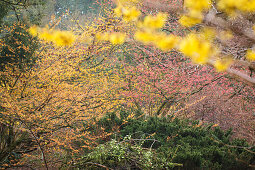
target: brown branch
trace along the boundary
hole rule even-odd
[[[230,68],[228,68],[227,71],[229,73],[241,80],[250,85],[255,87],[255,78],[253,78],[249,76],[248,75],[241,72],[237,70]]]
[[[244,73],[241,72],[235,69],[229,67],[226,71],[227,72],[233,76],[238,78],[239,79],[243,82],[251,86],[254,86],[255,88],[255,78],[253,78]],[[214,66],[215,62],[216,61],[210,60],[209,59],[208,64]]]
[[[44,151],[43,147],[42,147],[38,138],[32,130],[27,124],[25,121],[23,121],[22,117],[17,113],[16,109],[11,108],[11,109],[15,115],[16,115],[18,120],[23,124],[24,124],[24,125],[33,137],[35,140],[38,146],[41,151],[43,160],[45,165],[45,167],[47,170],[49,169],[48,166]],[[8,102],[11,106],[11,102],[8,101]],[[11,98],[10,98],[11,100],[13,99]]]
[[[255,35],[251,27],[250,29],[249,27],[236,29],[237,28],[232,25],[234,24],[222,18],[216,16],[216,11],[214,10],[210,10],[204,17],[204,21],[202,21],[206,24],[212,24],[225,30],[229,30],[228,29],[239,35],[241,34],[242,35],[246,37],[254,42],[255,42]],[[239,18],[239,20],[234,22],[241,22],[240,20],[247,22],[249,22],[243,18]]]
[[[85,164],[90,164],[98,166],[106,169],[107,170],[114,170],[112,169],[107,167],[107,166],[97,163],[92,162],[88,162]]]

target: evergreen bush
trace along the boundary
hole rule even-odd
[[[183,165],[183,168],[175,167],[178,169],[236,169],[250,169],[254,168],[255,162],[255,147],[250,145],[243,139],[231,139],[232,134],[231,129],[227,131],[223,131],[218,127],[214,127],[211,125],[206,125],[200,126],[198,121],[182,120],[172,117],[163,118],[153,117],[146,118],[139,116],[139,118],[128,118],[128,113],[122,111],[119,118],[115,113],[110,113],[108,114],[97,122],[98,126],[100,126],[111,132],[113,126],[119,126],[119,132],[115,132],[115,134],[111,137],[125,140],[125,136],[130,136],[134,139],[156,139],[154,140],[144,140],[141,146],[144,149],[152,149],[156,152],[152,152],[154,156],[161,159],[160,161],[161,167],[155,165],[157,161],[152,162],[151,169],[153,166],[157,169],[166,169],[165,162],[169,162]],[[111,155],[112,154],[111,150],[106,149],[104,154],[104,150],[100,150],[101,154]],[[120,166],[114,158],[113,161],[115,165],[111,166],[108,162],[107,165],[113,168]],[[99,156],[98,160],[92,159],[95,161],[103,164],[105,163]],[[106,143],[103,147],[107,147],[110,143]],[[96,150],[91,153],[95,154]],[[142,159],[140,154],[139,159]]]

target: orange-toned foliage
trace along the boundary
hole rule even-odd
[[[98,129],[93,133],[86,130],[94,125],[94,120],[99,118],[107,112],[112,111],[125,101],[120,92],[124,83],[120,76],[124,70],[121,65],[112,64],[109,60],[117,48],[109,43],[94,42],[92,38],[89,42],[87,36],[97,33],[101,31],[100,25],[95,29],[94,25],[86,26],[86,30],[72,46],[56,47],[50,43],[42,41],[41,48],[37,50],[35,54],[38,58],[38,60],[33,68],[27,72],[21,72],[13,73],[11,68],[7,67],[0,75],[6,75],[10,85],[2,86],[0,90],[1,98],[1,105],[4,109],[1,113],[0,122],[6,124],[11,122],[15,122],[15,128],[29,132],[32,138],[36,141],[39,155],[43,152],[43,158],[49,165],[54,166],[54,161],[60,157],[64,159],[68,156],[83,153],[83,150],[93,148],[97,143],[97,139],[105,139],[109,134],[102,129]],[[24,157],[23,161],[33,163],[41,157],[33,152]],[[104,28],[105,29],[111,29],[114,27]],[[43,165],[41,161],[39,165]]]

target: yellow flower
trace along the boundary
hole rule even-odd
[[[111,43],[116,45],[117,44],[122,44],[126,41],[125,40],[126,35],[124,33],[114,32],[115,33],[111,33],[109,36],[109,40]]]
[[[228,59],[220,60],[221,59],[216,60],[215,64],[214,65],[214,66],[218,72],[225,71],[228,67],[229,69],[229,67],[232,63],[232,61],[229,57]]]
[[[134,36],[136,40],[142,42],[146,44],[148,44],[155,40],[155,38],[154,34],[150,31],[137,31]]]
[[[38,33],[38,37],[43,40],[46,41],[53,41],[53,36],[52,32],[51,34],[49,30],[45,29],[42,30],[42,31]]]
[[[216,34],[215,30],[211,28],[207,27],[203,29],[202,28],[201,34],[205,40],[211,41],[215,38]]]
[[[165,22],[167,19],[167,14],[163,13],[159,12],[161,13],[159,13],[155,16],[149,15],[144,18],[144,22],[142,23],[142,27],[143,26],[147,28],[154,29],[158,29],[163,27],[165,23]]]
[[[254,1],[246,0],[219,0],[219,2],[217,4],[218,8],[223,11],[224,11],[230,15],[230,16],[234,16],[236,14],[237,10],[244,12],[254,12],[255,10],[255,3]]]
[[[108,41],[109,39],[109,33],[107,32],[103,33],[97,33],[95,36],[95,38],[99,41]]]
[[[210,42],[209,42],[205,40],[201,40],[196,34],[192,33],[186,37],[180,42],[179,49],[185,55],[191,58],[194,63],[203,64],[205,64],[208,60],[210,56],[213,52]]]
[[[175,47],[175,46],[178,42],[178,40],[176,36],[172,35],[166,36],[168,35],[162,35],[164,36],[160,36],[158,37],[156,42],[155,43],[158,48],[164,51],[168,51]]]
[[[182,40],[179,46],[179,50],[187,56],[192,56],[194,52],[195,49],[196,51],[199,45],[199,42],[194,34],[191,34],[189,35]]]
[[[245,0],[244,4],[240,6],[240,8],[242,11],[249,12],[255,12],[255,1],[253,0]]]
[[[136,19],[140,16],[141,12],[140,11],[135,8],[137,7],[133,7],[129,9],[124,9],[123,12],[123,20],[127,22],[133,21],[138,20]]]
[[[122,12],[123,6],[122,5],[118,5],[114,10],[114,14],[115,13],[117,17],[121,17],[122,16]]]
[[[68,46],[72,44],[75,40],[75,38],[73,34],[69,31],[55,31],[53,35],[53,39],[52,41],[58,46]]]
[[[184,2],[184,6],[190,9],[191,10],[195,10],[200,11],[204,10],[209,9],[211,4],[211,0],[185,0]]]
[[[195,25],[201,23],[202,19],[200,18],[196,18],[188,16],[184,16],[186,15],[182,16],[179,20],[179,23],[184,26],[186,27],[190,27]]]
[[[137,19],[140,15],[141,13],[137,8],[133,6],[134,7],[128,8],[126,6],[126,8],[121,5],[118,6],[118,7],[114,9],[114,13],[115,13],[117,17],[123,17],[123,20],[127,22],[133,21],[137,20]]]
[[[253,50],[247,50],[246,57],[246,59],[253,61],[255,61],[255,54]]]
[[[181,17],[179,21],[180,24],[187,27],[190,27],[195,25],[201,23],[201,22],[203,19],[203,15],[200,11],[192,10],[188,12],[188,14]]]
[[[35,26],[33,26],[29,28],[29,32],[33,37],[34,35],[34,37],[38,35],[38,27],[34,25]]]

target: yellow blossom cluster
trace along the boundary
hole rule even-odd
[[[239,1],[235,0],[219,0],[217,4],[218,8],[223,11],[230,15],[235,15],[237,11],[244,12],[255,12],[255,0],[237,0]]]
[[[126,36],[125,33],[118,32],[114,32],[110,33],[108,32],[104,32],[106,33],[100,33],[96,34],[96,39],[99,41],[108,41],[115,45],[119,44],[123,44],[125,41]]]
[[[114,11],[117,16],[119,17],[123,17],[123,20],[127,22],[134,21],[136,21],[140,15],[141,14],[139,10],[135,7],[134,6],[132,7],[125,7],[121,5],[119,5]]]
[[[208,10],[210,8],[211,4],[211,0],[198,0],[200,1],[194,0],[185,0],[184,3],[185,8],[187,8],[188,12],[188,13],[182,16],[179,21],[182,25],[187,27],[194,26],[196,24],[200,23],[203,19],[203,11]]]
[[[248,50],[246,54],[246,59],[250,60],[251,61],[255,61],[255,51],[253,50]]]
[[[168,51],[175,47],[178,41],[178,37],[173,35],[167,35],[166,33],[162,32],[144,31],[143,31],[140,30],[135,33],[135,38],[136,40],[141,42],[145,44],[152,45],[153,45],[164,51]]]
[[[232,62],[231,58],[227,57],[223,58],[225,59],[220,59],[216,60],[215,64],[214,62],[214,67],[215,67],[217,71],[222,72],[220,71],[225,71],[228,67],[229,69],[229,67],[232,63]]]
[[[220,32],[220,36],[216,36],[217,32],[213,29],[206,27],[198,32],[193,32],[182,38],[172,34],[168,34],[165,32],[161,31],[167,21],[168,15],[165,13],[159,12],[155,15],[142,16],[137,4],[141,2],[141,0],[117,0],[117,6],[114,10],[115,15],[123,20],[127,24],[132,23],[132,26],[136,26],[136,29],[134,33],[134,39],[146,45],[152,45],[164,51],[169,51],[175,48],[191,59],[194,63],[201,64],[205,64],[212,60],[217,71],[223,71],[227,69],[232,62],[228,59],[220,58],[222,59],[217,59],[219,54],[216,47],[214,47],[213,43],[216,37],[217,37],[223,40],[232,38],[231,32],[225,31]],[[205,12],[209,10],[212,6],[212,0],[184,0],[185,14],[179,18],[179,23],[184,26],[189,27],[202,22]],[[47,28],[40,29],[36,27],[32,27],[28,30],[33,36],[37,36],[41,39],[54,42],[57,45],[71,45],[74,41],[74,36],[71,32],[65,31],[53,31]],[[238,11],[245,12],[255,12],[255,0],[242,0],[238,1],[232,0],[220,0],[214,1],[217,8],[230,15]],[[126,34],[122,32],[102,32],[95,35],[96,40],[101,41],[108,41],[113,44],[123,44],[126,40]],[[247,60],[255,61],[255,50],[248,50],[246,56]]]
[[[217,71],[224,71],[229,67],[232,62],[232,60],[224,58],[219,59],[218,57],[219,53],[218,48],[213,46],[213,42],[216,38],[216,34],[215,30],[208,27],[206,27],[199,32],[200,33],[193,32],[182,38],[172,34],[168,34],[159,30],[164,27],[166,20],[167,22],[168,15],[164,13],[159,12],[155,15],[148,15],[144,17],[139,18],[140,14],[135,6],[128,6],[127,10],[135,12],[126,12],[122,5],[125,2],[120,2],[115,10],[114,10],[117,16],[122,18],[125,21],[135,21],[137,24],[137,29],[134,34],[134,39],[144,44],[148,45],[152,45],[164,51],[168,51],[174,48],[178,50],[191,59],[194,63],[198,64],[202,64],[213,63]],[[180,17],[179,22],[184,26],[189,27],[202,22],[204,15],[204,13],[210,9],[212,5],[212,0],[185,0],[184,5],[186,12],[184,15]],[[255,53],[251,52],[247,56],[251,61],[255,54]],[[229,34],[223,34],[227,36],[225,37],[230,37]],[[221,1],[216,1],[217,4],[222,2]]]
[[[197,34],[192,33],[187,36],[180,42],[179,49],[182,53],[191,58],[194,63],[202,64],[206,64],[209,59],[213,53],[214,53],[210,42],[200,38]]]
[[[143,21],[138,22],[138,28],[141,28],[135,32],[135,39],[145,44],[150,44],[155,46],[164,51],[168,51],[175,47],[178,41],[178,37],[173,35],[170,35],[158,30],[164,26],[167,19],[167,15],[165,13],[161,13],[161,12],[154,16],[150,15],[146,16]]]
[[[68,46],[72,45],[75,40],[75,37],[73,33],[69,31],[52,30],[46,27],[44,28],[40,28],[36,26],[33,26],[29,28],[29,33],[33,36],[38,36],[38,38],[45,41],[52,42],[58,46]]]
[[[142,28],[153,30],[162,28],[164,26],[168,16],[167,15],[167,14],[159,12],[156,16],[149,15],[145,17],[143,21],[138,23],[138,26]]]
[[[117,2],[117,6],[114,10],[114,14],[115,13],[117,17],[122,17],[124,21],[128,22],[135,21],[136,21],[141,14],[140,10],[138,10],[134,4],[136,4],[141,0],[118,0]]]

